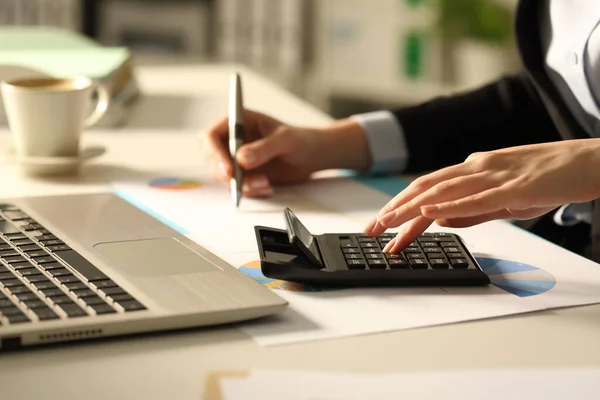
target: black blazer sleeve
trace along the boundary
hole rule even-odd
[[[416,106],[395,110],[394,114],[402,127],[406,139],[409,156],[406,173],[420,173],[463,162],[472,153],[514,146],[562,140],[560,136],[529,78],[525,74],[505,77],[497,81],[470,92],[435,99]]]

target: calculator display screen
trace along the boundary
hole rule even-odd
[[[312,255],[313,260],[321,265],[319,252],[315,243],[315,240],[313,236],[299,220],[293,213],[293,212],[287,208],[285,212],[286,216],[286,222],[288,226],[288,234],[290,237],[290,241],[292,241],[294,237],[300,241],[305,248],[304,250],[309,252],[308,256]]]

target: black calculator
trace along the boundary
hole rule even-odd
[[[490,284],[489,279],[458,235],[445,232],[430,232],[424,233],[402,251],[396,254],[386,254],[381,251],[396,234],[387,233],[374,237],[356,233],[329,233],[318,235],[312,235],[289,208],[284,210],[285,230],[261,226],[254,226],[259,251],[262,274],[269,278],[322,286],[366,287],[371,286],[476,286]]]

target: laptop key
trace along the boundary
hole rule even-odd
[[[12,240],[12,244],[16,245],[17,246],[21,246],[34,244],[34,242],[27,238],[28,239]]]
[[[59,317],[54,311],[47,307],[45,308],[34,309],[33,312],[37,315],[40,320],[47,320],[58,319]]]
[[[14,257],[9,257],[5,259],[5,261],[12,265],[13,264],[25,262],[27,260],[22,256],[16,256]]]
[[[48,253],[40,249],[40,250],[31,251],[27,251],[25,252],[27,256],[37,261],[37,258],[43,257],[47,257],[48,255]]]
[[[106,304],[99,304],[97,305],[90,305],[90,306],[98,315],[105,314],[116,313],[116,312],[113,308]]]
[[[1,314],[8,317],[8,316],[22,314],[22,312],[18,307],[14,306],[10,307],[2,308],[0,308],[0,314]]]
[[[51,297],[49,298],[63,296],[64,294],[64,292],[58,288],[56,287],[53,288],[42,290],[42,293],[47,297]]]
[[[87,289],[88,287],[88,286],[81,282],[78,282],[74,283],[70,283],[63,285],[70,290],[74,290]]]
[[[0,250],[0,257],[3,258],[15,256],[20,256],[21,254],[17,251],[13,249],[9,249],[11,250]]]
[[[18,285],[20,286],[15,286],[8,289],[12,292],[11,293],[15,294],[27,293],[31,293],[31,291],[28,287],[23,285]]]
[[[48,281],[46,282],[41,282],[34,284],[35,288],[41,291],[53,289],[54,289],[58,287],[52,282]]]
[[[65,304],[60,306],[60,307],[70,318],[86,316],[89,315],[83,309],[76,304],[72,303],[74,304]]]
[[[76,270],[82,275],[89,281],[91,282],[110,279],[106,275],[82,256],[78,253],[72,250],[64,251],[56,253],[57,256],[68,264]]]
[[[14,274],[11,272],[0,272],[0,281],[8,280],[13,279],[15,278]]]
[[[60,240],[45,240],[39,242],[45,246],[63,245],[65,243]]]
[[[30,322],[30,319],[26,315],[21,312],[22,313],[11,315],[6,316],[9,321],[10,324],[17,324],[21,323]]]
[[[15,306],[14,305],[14,304],[11,300],[7,299],[2,299],[4,300],[0,300],[0,310],[4,309],[2,308],[7,308]]]
[[[97,281],[93,282],[93,284],[96,288],[101,289],[114,287],[118,287],[118,285],[112,281],[110,280],[104,280],[102,281]]]
[[[56,261],[54,258],[47,255],[43,257],[41,257],[35,258],[34,261],[39,264],[44,264],[57,262]]]
[[[46,247],[49,251],[54,252],[58,252],[62,251],[71,250],[71,249],[69,246],[65,245],[55,245],[53,246],[48,246]]]
[[[134,301],[129,301],[121,302],[117,303],[122,307],[123,307],[126,312],[142,310],[146,309],[147,308],[140,303],[140,302],[133,300]]]
[[[92,297],[87,297],[82,299],[86,304],[92,306],[90,305],[106,304],[106,303],[103,299],[98,296],[90,296]]]
[[[13,277],[13,279],[6,280],[0,281],[0,282],[5,288],[9,288],[10,289],[14,287],[18,287],[23,286],[23,285],[22,281],[21,281],[15,277]]]
[[[10,250],[14,248],[13,247],[9,245],[2,241],[2,243],[4,243],[5,244],[0,244],[0,251]]]
[[[28,282],[33,284],[37,283],[48,282],[49,280],[46,276],[42,275],[34,275],[36,276],[31,276],[27,277]]]
[[[8,268],[3,265],[0,265],[0,273],[9,272]]]
[[[41,275],[42,273],[38,269],[34,268],[31,268],[27,269],[22,269],[18,271],[21,276],[26,277],[34,275]]]
[[[22,220],[27,219],[30,217],[18,210],[6,210],[4,213],[7,218],[14,221]]]
[[[109,297],[113,300],[113,301],[119,303],[123,301],[129,301],[134,300],[136,299],[132,296],[128,294],[116,294]]]
[[[56,278],[58,281],[64,284],[69,283],[77,282],[81,282],[81,280],[77,277],[73,275],[69,276],[61,276]]]
[[[20,233],[20,230],[15,225],[10,222],[3,220],[5,221],[0,221],[0,233],[6,234],[4,235],[11,234]]]
[[[29,308],[32,309],[34,309],[46,307],[46,303],[40,300],[30,300],[23,303]]]
[[[83,298],[81,299],[88,297],[96,296],[96,293],[93,291],[89,289],[85,289],[81,290],[76,290],[72,292],[79,298]]]
[[[65,268],[61,269],[56,269],[48,271],[49,272],[51,276],[56,277],[64,276],[73,275],[71,271],[70,271]]]
[[[48,271],[58,269],[64,269],[64,266],[61,264],[57,262],[53,262],[55,263],[48,263],[40,265],[40,269],[41,268],[46,271]]]
[[[33,237],[39,241],[54,240],[59,240],[58,238],[51,234],[42,234],[44,235],[35,236]]]
[[[121,288],[119,287],[113,287],[109,288],[101,289],[103,293],[107,295],[108,296],[122,294],[127,294],[127,292]],[[360,260],[350,260],[346,263],[351,263],[355,265],[354,261],[358,261],[359,262],[355,264],[361,264],[364,266],[364,261],[360,263]]]
[[[34,268],[34,265],[28,262],[25,262],[21,263],[11,264],[11,267],[18,271],[21,270],[25,269]]]
[[[72,303],[73,301],[71,298],[65,295],[60,295],[62,296],[52,297],[51,296],[51,300],[56,304],[65,304]]]

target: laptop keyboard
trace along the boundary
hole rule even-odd
[[[62,319],[114,314],[145,310],[145,306],[120,287],[101,271],[40,224],[13,205],[0,203],[0,326]]]

